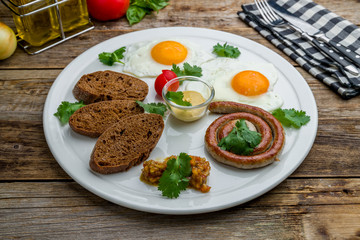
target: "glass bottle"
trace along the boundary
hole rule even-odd
[[[40,46],[54,39],[63,37],[61,31],[61,26],[65,33],[86,25],[90,22],[87,9],[86,0],[10,0],[13,4],[18,5],[16,11],[20,15],[13,14],[15,24],[19,38],[25,41],[32,46]],[[49,7],[45,9],[41,8]]]
[[[28,15],[22,17],[15,14],[13,16],[18,35],[22,39],[26,41],[33,46],[40,46],[49,41],[59,36],[59,24],[55,24],[58,21],[54,7],[53,7]],[[12,1],[17,5],[21,6],[18,8],[19,14],[23,15],[31,13],[31,12],[44,7],[53,3],[55,3],[51,0],[45,0],[37,2],[30,0],[16,0]]]

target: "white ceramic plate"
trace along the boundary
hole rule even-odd
[[[292,65],[276,53],[257,43],[239,36],[220,31],[198,28],[174,27],[172,28],[159,28],[140,31],[118,36],[101,43],[91,48],[72,61],[61,73],[55,81],[48,94],[44,108],[43,119],[45,136],[50,149],[54,157],[64,170],[77,182],[85,188],[97,195],[114,203],[130,208],[142,211],[166,214],[192,214],[216,211],[234,206],[246,202],[259,196],[273,188],[289,176],[304,160],[312,146],[316,135],[318,120],[316,104],[312,92],[304,79]],[[190,189],[182,192],[178,199],[168,199],[163,197],[156,187],[145,184],[139,180],[142,165],[135,166],[127,172],[109,175],[102,175],[92,172],[89,167],[89,158],[96,140],[74,133],[68,125],[61,126],[59,120],[53,115],[62,101],[76,102],[71,90],[83,74],[106,69],[117,71],[121,71],[122,67],[119,63],[111,67],[101,64],[98,60],[98,54],[105,51],[111,52],[123,46],[128,46],[136,42],[148,40],[152,40],[168,37],[185,38],[196,43],[209,53],[216,43],[227,43],[238,47],[241,51],[240,59],[246,61],[269,62],[274,64],[279,74],[279,79],[274,89],[284,100],[283,108],[292,108],[304,110],[311,117],[311,121],[299,130],[286,129],[286,142],[279,161],[261,169],[249,170],[241,170],[218,163],[205,151],[203,138],[207,127],[218,115],[208,115],[198,121],[191,123],[182,123],[171,116],[165,119],[165,128],[163,134],[156,147],[150,155],[150,159],[161,158],[182,152],[204,157],[209,160],[211,167],[211,172],[207,183],[212,187],[209,193],[204,194]],[[148,83],[150,90],[145,102],[157,102],[162,100],[156,96],[153,86],[154,79],[142,79]]]

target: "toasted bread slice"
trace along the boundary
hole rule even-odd
[[[164,124],[162,116],[155,114],[149,114],[145,113],[130,116],[123,118],[117,123],[108,128],[99,138],[96,143],[92,152],[90,162],[90,168],[94,171],[103,174],[110,174],[125,171],[147,159],[159,140],[162,134],[164,128]]]
[[[69,124],[73,131],[83,135],[95,138],[100,136],[105,130],[117,122],[122,118],[128,116],[136,114],[140,114],[144,112],[143,108],[138,105],[135,101],[131,100],[114,100],[110,101],[106,101],[90,104],[83,107],[79,109],[73,114],[71,116],[69,120]]]
[[[148,93],[148,85],[143,81],[139,79],[122,73],[111,71],[98,71],[93,73],[87,74],[82,76],[73,89],[73,93],[76,99],[82,101],[86,104],[103,101],[112,100],[138,100],[143,101]]]

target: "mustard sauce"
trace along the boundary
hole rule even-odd
[[[203,116],[206,110],[206,106],[204,106],[204,107],[192,109],[180,109],[175,107],[171,107],[174,116],[180,120],[187,122],[195,121]],[[182,100],[190,102],[192,106],[196,106],[201,104],[205,102],[205,98],[202,95],[202,94],[196,91],[183,91],[184,96]]]

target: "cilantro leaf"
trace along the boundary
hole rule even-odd
[[[180,172],[183,176],[187,177],[191,175],[192,171],[190,162],[191,158],[188,154],[184,153],[180,153],[178,158],[180,163]]]
[[[189,65],[191,64],[185,63],[183,65],[185,74],[189,76],[189,75],[192,76],[201,77],[202,75],[202,69],[199,67],[195,65],[193,66]]]
[[[98,55],[99,60],[106,65],[111,66],[116,62],[118,62],[124,64],[120,59],[121,59],[125,56],[122,54],[126,51],[126,47],[122,47],[118,49],[111,53],[109,52],[103,52]]]
[[[222,138],[218,144],[219,147],[224,150],[240,155],[248,155],[253,152],[254,148],[261,142],[261,134],[255,131],[252,131],[248,128],[244,119],[240,119],[242,120],[236,122],[235,126],[232,130],[226,137]]]
[[[255,148],[261,141],[261,134],[255,131],[251,131],[246,124],[245,120],[241,120],[243,121],[237,121],[236,124],[237,130],[240,131],[243,138],[249,145],[251,148]]]
[[[154,113],[158,114],[162,116],[164,116],[164,114],[167,110],[167,108],[165,104],[159,102],[157,103],[147,103],[147,104],[140,101],[136,101],[136,103],[140,105],[146,112],[150,113]]]
[[[197,65],[191,66],[190,64],[186,63],[184,63],[183,66],[183,70],[180,69],[180,67],[174,64],[172,66],[171,72],[172,70],[178,77],[183,76],[192,76],[201,77],[202,75],[202,71],[201,67],[195,66]]]
[[[307,124],[310,120],[310,116],[307,116],[305,111],[300,110],[300,111],[293,109],[295,108],[289,109],[284,109],[278,108],[272,112],[273,116],[279,120],[284,126],[289,127],[299,128],[302,126]]]
[[[186,190],[187,186],[189,185],[189,181],[188,176],[189,178],[192,172],[190,163],[191,157],[185,153],[181,153],[176,159],[172,158],[168,160],[166,169],[163,173],[159,181],[158,190],[162,191],[162,195],[171,198],[177,198],[182,190]]]
[[[64,125],[67,123],[68,123],[70,116],[78,109],[86,105],[81,101],[79,102],[72,103],[65,101],[64,101],[58,106],[57,111],[54,115],[54,116],[58,117],[62,125]]]
[[[166,96],[167,99],[179,105],[184,106],[192,106],[192,104],[190,102],[186,101],[183,100],[184,96],[184,93],[180,91],[176,92],[168,91],[165,96]]]
[[[213,46],[213,54],[214,52],[217,56],[222,57],[236,58],[240,56],[240,52],[238,48],[230,45],[229,46],[226,42],[224,45],[220,45],[218,42],[217,44]]]

